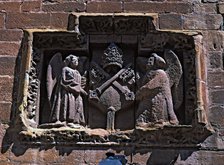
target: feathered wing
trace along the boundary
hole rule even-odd
[[[174,105],[175,109],[179,108],[182,103],[183,99],[183,97],[179,97],[183,94],[183,90],[181,86],[182,80],[182,76],[183,72],[181,64],[176,54],[171,50],[165,50],[164,57],[168,67],[167,68],[166,72],[169,78],[170,82],[170,88],[172,89],[172,93],[174,102]]]
[[[51,105],[53,100],[53,103],[55,99],[54,98],[57,94],[57,87],[58,83],[60,83],[61,76],[62,72],[63,64],[62,57],[61,53],[56,53],[52,58],[49,63],[47,70],[47,76],[46,80],[47,90],[48,98]]]

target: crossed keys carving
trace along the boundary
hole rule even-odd
[[[127,88],[124,88],[119,82],[115,81],[119,78],[125,81],[127,79],[132,79],[128,82],[131,83],[134,81],[135,77],[133,70],[130,68],[131,64],[132,63],[130,63],[119,71],[113,76],[112,77],[106,72],[98,65],[94,62],[92,62],[92,67],[91,72],[94,76],[95,77],[99,76],[100,79],[106,78],[106,81],[101,85],[95,89],[94,90],[90,90],[89,97],[91,99],[99,100],[99,96],[110,86],[113,85],[123,94],[124,94],[126,100],[129,101],[129,100],[131,101],[135,99],[135,94]]]

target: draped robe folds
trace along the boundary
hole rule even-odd
[[[68,67],[63,67],[62,72],[61,81],[57,83],[57,88],[55,92],[56,96],[54,101],[52,105],[51,121],[54,122],[60,121],[62,122],[66,121],[67,123],[71,123],[84,125],[85,123],[83,106],[83,102],[82,98],[80,94],[82,89],[81,86],[81,76],[79,72],[78,71]]]
[[[173,105],[171,92],[170,87],[169,79],[165,71],[159,69],[157,70],[152,70],[147,72],[143,80],[143,86],[139,89],[137,93],[137,97],[140,101],[137,112],[137,124],[145,123],[146,124],[151,124],[167,122],[171,120],[173,120],[177,121],[176,115],[175,114],[173,110]]]

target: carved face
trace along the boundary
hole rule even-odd
[[[74,56],[71,58],[70,66],[71,65],[73,67],[77,67],[78,65],[78,57]]]
[[[70,56],[66,57],[65,61],[66,65],[72,68],[76,68],[78,65],[78,57],[74,55],[68,55]]]

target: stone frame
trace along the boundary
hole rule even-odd
[[[77,130],[69,128],[56,128],[48,129],[38,128],[36,123],[39,119],[39,113],[34,110],[38,108],[38,99],[35,99],[40,95],[33,96],[31,92],[38,93],[40,83],[37,81],[30,81],[33,79],[37,79],[40,71],[38,65],[43,59],[41,58],[42,52],[38,47],[50,45],[53,50],[56,47],[61,46],[64,42],[58,42],[59,45],[54,45],[53,39],[45,38],[37,39],[35,34],[54,36],[58,34],[61,38],[71,36],[71,40],[66,45],[68,49],[78,49],[88,52],[88,45],[84,42],[89,39],[82,35],[77,31],[78,27],[82,33],[83,30],[79,27],[80,17],[97,17],[101,18],[106,17],[116,18],[134,16],[132,15],[120,15],[122,14],[114,15],[107,14],[101,15],[87,15],[83,14],[79,15],[70,15],[71,23],[67,30],[25,30],[24,40],[22,47],[21,73],[18,92],[18,97],[19,103],[18,110],[15,117],[17,119],[15,123],[20,125],[21,129],[19,133],[19,140],[21,143],[32,144],[42,144],[77,145],[118,146],[133,146],[156,147],[199,147],[201,142],[212,133],[212,129],[210,126],[206,116],[208,97],[206,84],[206,59],[204,55],[204,50],[202,42],[203,38],[199,32],[169,31],[160,31],[150,27],[148,31],[159,33],[171,33],[189,36],[194,40],[195,48],[195,55],[194,59],[195,63],[195,83],[196,98],[195,96],[196,108],[192,110],[192,112],[194,117],[188,125],[166,126],[159,128],[145,130],[139,129],[135,129],[127,131],[114,132],[110,132],[100,129],[96,131],[89,129]],[[137,15],[137,17],[142,18],[152,19],[156,20],[156,17],[151,15]],[[34,103],[35,102],[37,106],[30,105],[30,97]],[[132,33],[139,33],[137,30]],[[95,31],[92,33],[100,33]],[[105,34],[110,33],[106,31]],[[121,33],[125,33],[123,30]]]

